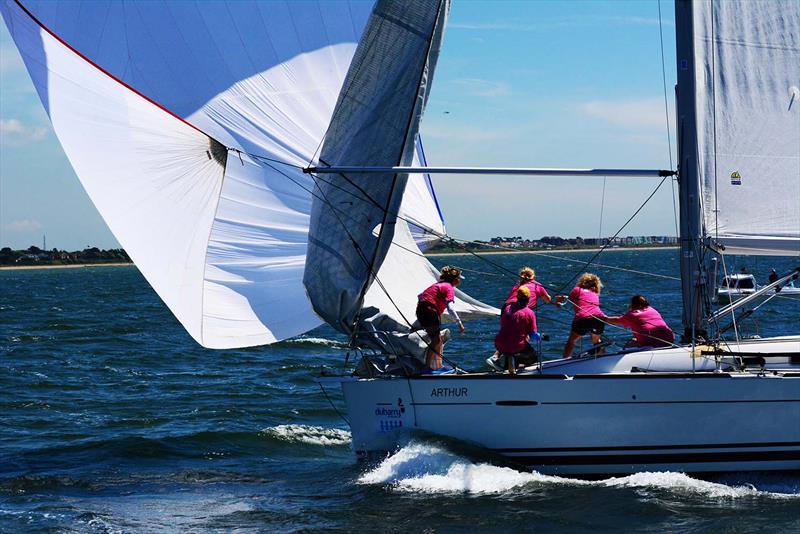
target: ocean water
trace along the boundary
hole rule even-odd
[[[133,266],[0,272],[0,532],[267,532],[318,529],[352,531],[494,531],[587,532],[601,530],[656,532],[800,532],[800,474],[730,474],[701,479],[678,473],[644,473],[593,481],[555,477],[513,468],[478,451],[431,439],[410,441],[388,457],[368,463],[357,461],[350,447],[350,433],[336,411],[343,408],[340,392],[327,387],[330,404],[314,379],[322,365],[341,366],[346,352],[342,337],[327,326],[273,346],[241,350],[205,351],[191,340]],[[645,293],[675,329],[679,329],[680,303],[676,250],[609,251],[598,260],[609,267],[594,267],[606,283],[601,302],[608,313],[623,312],[632,293]],[[539,280],[552,289],[571,288],[570,279],[591,253],[553,253],[554,258],[530,255],[492,255],[485,261],[469,256],[433,258],[437,266],[447,262],[467,268],[464,290],[493,304],[502,300],[514,280],[496,274],[498,265],[516,272],[524,264],[535,266]],[[800,323],[800,299],[775,298],[742,327],[744,333],[765,336],[796,332]],[[466,333],[447,344],[446,355],[464,367],[478,369],[491,350],[496,320],[469,322]],[[540,329],[552,337],[544,347],[555,356],[565,340],[570,318],[566,310],[547,307],[539,312]],[[749,259],[748,269],[764,281],[770,268],[789,269],[796,259]],[[728,258],[730,269],[742,267],[737,258]],[[615,330],[610,336],[624,342],[626,334]]]

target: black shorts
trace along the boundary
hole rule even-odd
[[[420,324],[431,336],[438,335],[441,328],[441,319],[437,309],[434,305],[426,301],[419,301],[416,310],[416,316]]]
[[[599,335],[604,333],[605,323],[596,317],[588,317],[573,320],[571,327],[572,331],[582,336],[590,332]]]
[[[531,365],[538,362],[538,354],[534,348],[528,343],[524,349],[516,353],[509,353],[501,352],[501,356],[510,357],[508,356],[514,357],[516,363],[519,364]]]

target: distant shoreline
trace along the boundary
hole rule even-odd
[[[600,248],[582,248],[576,249],[536,250],[488,250],[480,249],[469,252],[443,252],[425,253],[425,256],[430,257],[460,256],[473,254],[490,255],[515,254],[541,254],[562,253],[585,252],[597,252]],[[111,267],[134,266],[134,263],[124,262],[115,262],[111,263],[93,263],[71,264],[36,265],[10,265],[0,266],[0,271],[25,270],[68,269],[100,267]],[[680,247],[672,246],[661,246],[657,247],[626,247],[606,248],[605,252],[621,251],[678,249]]]
[[[132,266],[135,264],[128,262],[115,262],[113,263],[65,264],[39,265],[16,265],[0,266],[0,270],[30,270],[53,269],[69,269],[80,268]]]
[[[425,253],[425,256],[433,257],[446,256],[457,256],[477,254],[486,255],[513,254],[539,254],[562,253],[587,252],[595,252],[600,250],[599,248],[560,249],[544,250],[495,250],[475,249],[469,252],[441,252]],[[657,250],[674,250],[680,248],[676,246],[651,246],[649,247],[622,247],[606,248],[603,252],[624,251]]]

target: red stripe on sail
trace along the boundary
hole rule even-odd
[[[198,127],[178,115],[152,99],[118,78],[94,62],[72,46],[46,26],[23,5],[20,0],[15,0],[15,3],[41,28],[63,45],[75,54],[104,74],[121,85],[173,117],[204,135],[212,139],[214,138],[209,135]]]

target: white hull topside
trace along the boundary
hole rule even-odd
[[[718,371],[713,355],[692,357],[689,348],[665,349],[581,359],[546,362],[541,372],[511,376],[497,373],[369,379],[341,379],[350,420],[354,447],[359,455],[393,451],[412,432],[423,431],[474,444],[543,473],[580,475],[619,474],[646,471],[713,472],[800,469],[800,337],[785,337],[726,345],[726,350],[776,355],[766,358],[766,370]]]

